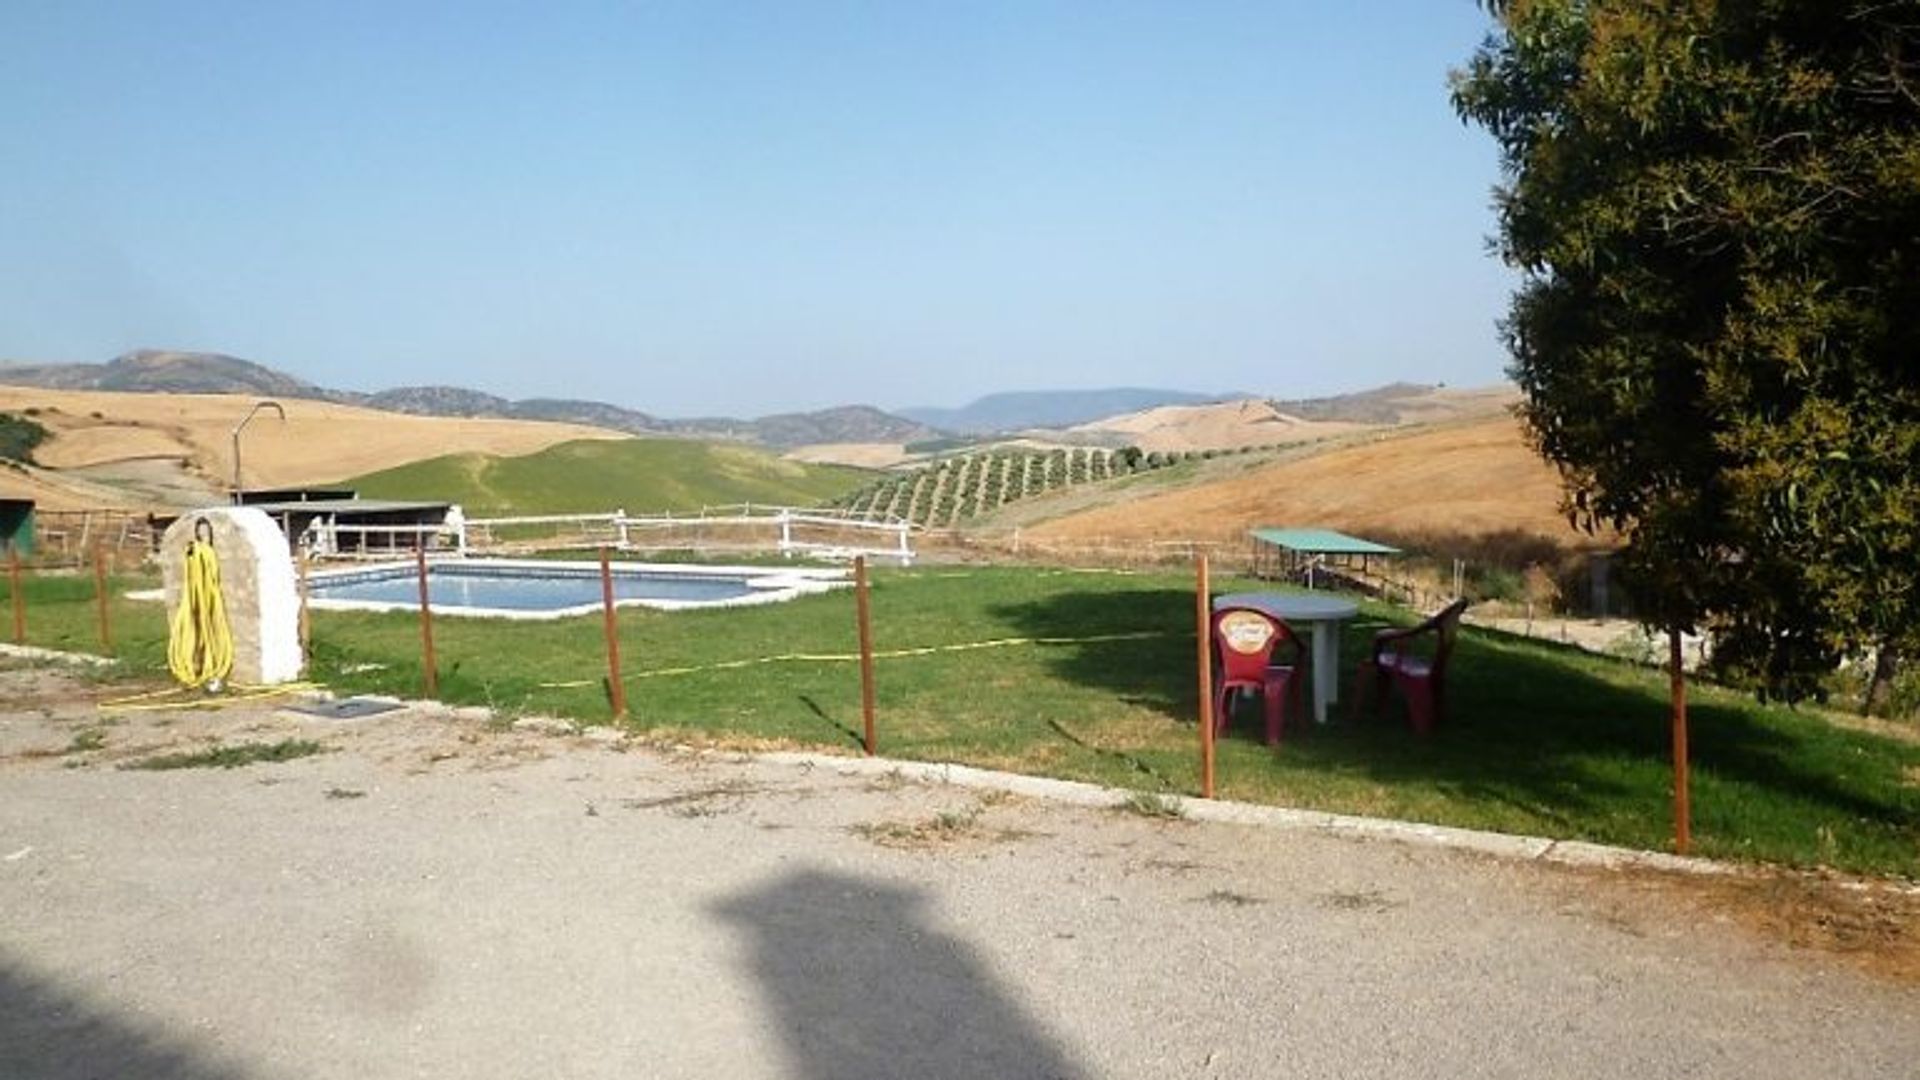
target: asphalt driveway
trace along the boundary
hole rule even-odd
[[[8,1078],[773,1077],[844,1080],[887,1077],[1913,1077],[1920,1062],[1920,991],[1751,935],[1734,922],[1639,908],[1610,880],[1429,848],[1076,808],[894,777],[507,731],[474,720],[404,713],[342,725],[274,713],[126,718],[82,749],[73,736],[99,724],[89,703],[71,694],[49,706],[0,706],[0,1075]],[[317,736],[331,751],[275,765],[151,772],[114,767],[170,740],[256,740]]]

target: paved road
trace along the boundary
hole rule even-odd
[[[710,755],[664,754],[510,735],[506,752],[410,751],[404,743],[344,741],[338,753],[248,769],[136,772],[14,755],[0,761],[0,1076],[10,1078],[777,1077],[835,1080],[982,1077],[1901,1077],[1920,1071],[1920,994],[1745,938],[1734,928],[1620,920],[1559,872],[1397,844],[1146,818]],[[7,716],[1,704],[1,748],[30,748],[45,717]],[[474,730],[447,744],[486,750],[493,736]]]

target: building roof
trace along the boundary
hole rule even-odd
[[[260,510],[269,514],[289,513],[325,516],[414,512],[446,512],[452,503],[351,498],[297,501],[259,502],[246,504],[248,508]]]
[[[1258,541],[1304,554],[1381,555],[1400,554],[1399,549],[1327,529],[1263,527],[1251,531],[1251,535]]]

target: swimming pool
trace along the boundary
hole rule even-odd
[[[559,618],[599,612],[603,603],[599,564],[529,560],[464,559],[429,562],[429,601],[436,613],[527,619]],[[641,606],[663,610],[721,607],[778,602],[848,584],[846,571],[837,569],[740,567],[621,563],[614,566],[612,577],[617,606]],[[385,611],[418,609],[417,567],[411,564],[384,564],[376,566],[318,573],[309,578],[310,605],[317,609]]]

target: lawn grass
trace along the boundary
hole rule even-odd
[[[1186,575],[1095,573],[1018,568],[921,568],[874,572],[873,609],[881,752],[891,757],[956,762],[1098,782],[1165,797],[1198,793],[1192,582]],[[1324,729],[1291,723],[1278,752],[1260,745],[1256,710],[1245,709],[1219,751],[1219,793],[1226,798],[1656,849],[1671,842],[1670,750],[1665,679],[1660,672],[1553,644],[1466,627],[1451,672],[1448,721],[1427,739],[1412,736],[1396,709],[1376,721],[1343,700]],[[1703,855],[1916,877],[1920,869],[1920,747],[1699,684],[1692,689],[1694,846]],[[852,597],[844,591],[765,607],[672,613],[626,610],[618,617],[632,726],[672,737],[721,737],[858,751],[861,722]],[[442,699],[601,722],[610,720],[599,617],[512,624],[443,617],[434,622]],[[421,684],[416,616],[315,612],[314,676],[339,690],[417,694]],[[1375,628],[1412,621],[1405,612],[1366,603],[1344,632],[1347,673]],[[123,619],[135,667],[158,669],[162,614],[149,604],[146,631]],[[41,606],[81,611],[36,615],[35,627],[86,638],[90,582],[78,598]],[[891,657],[890,651],[986,643],[984,647]],[[1226,579],[1221,592],[1250,585]]]
[[[160,605],[126,599],[127,591],[158,587],[158,574],[115,575],[108,578],[108,624],[112,640],[111,649],[102,642],[96,586],[91,572],[43,570],[24,571],[22,592],[25,599],[26,646],[126,659],[128,670],[153,665],[163,671],[167,630],[165,616]],[[13,643],[13,599],[8,576],[0,573],[0,641]]]
[[[684,511],[746,502],[810,507],[854,490],[873,479],[871,470],[788,461],[758,448],[689,439],[576,440],[519,457],[462,454],[443,456],[345,480],[344,484],[371,498],[444,500],[461,504],[470,516],[567,513],[589,506],[605,512],[621,507],[631,512]]]

